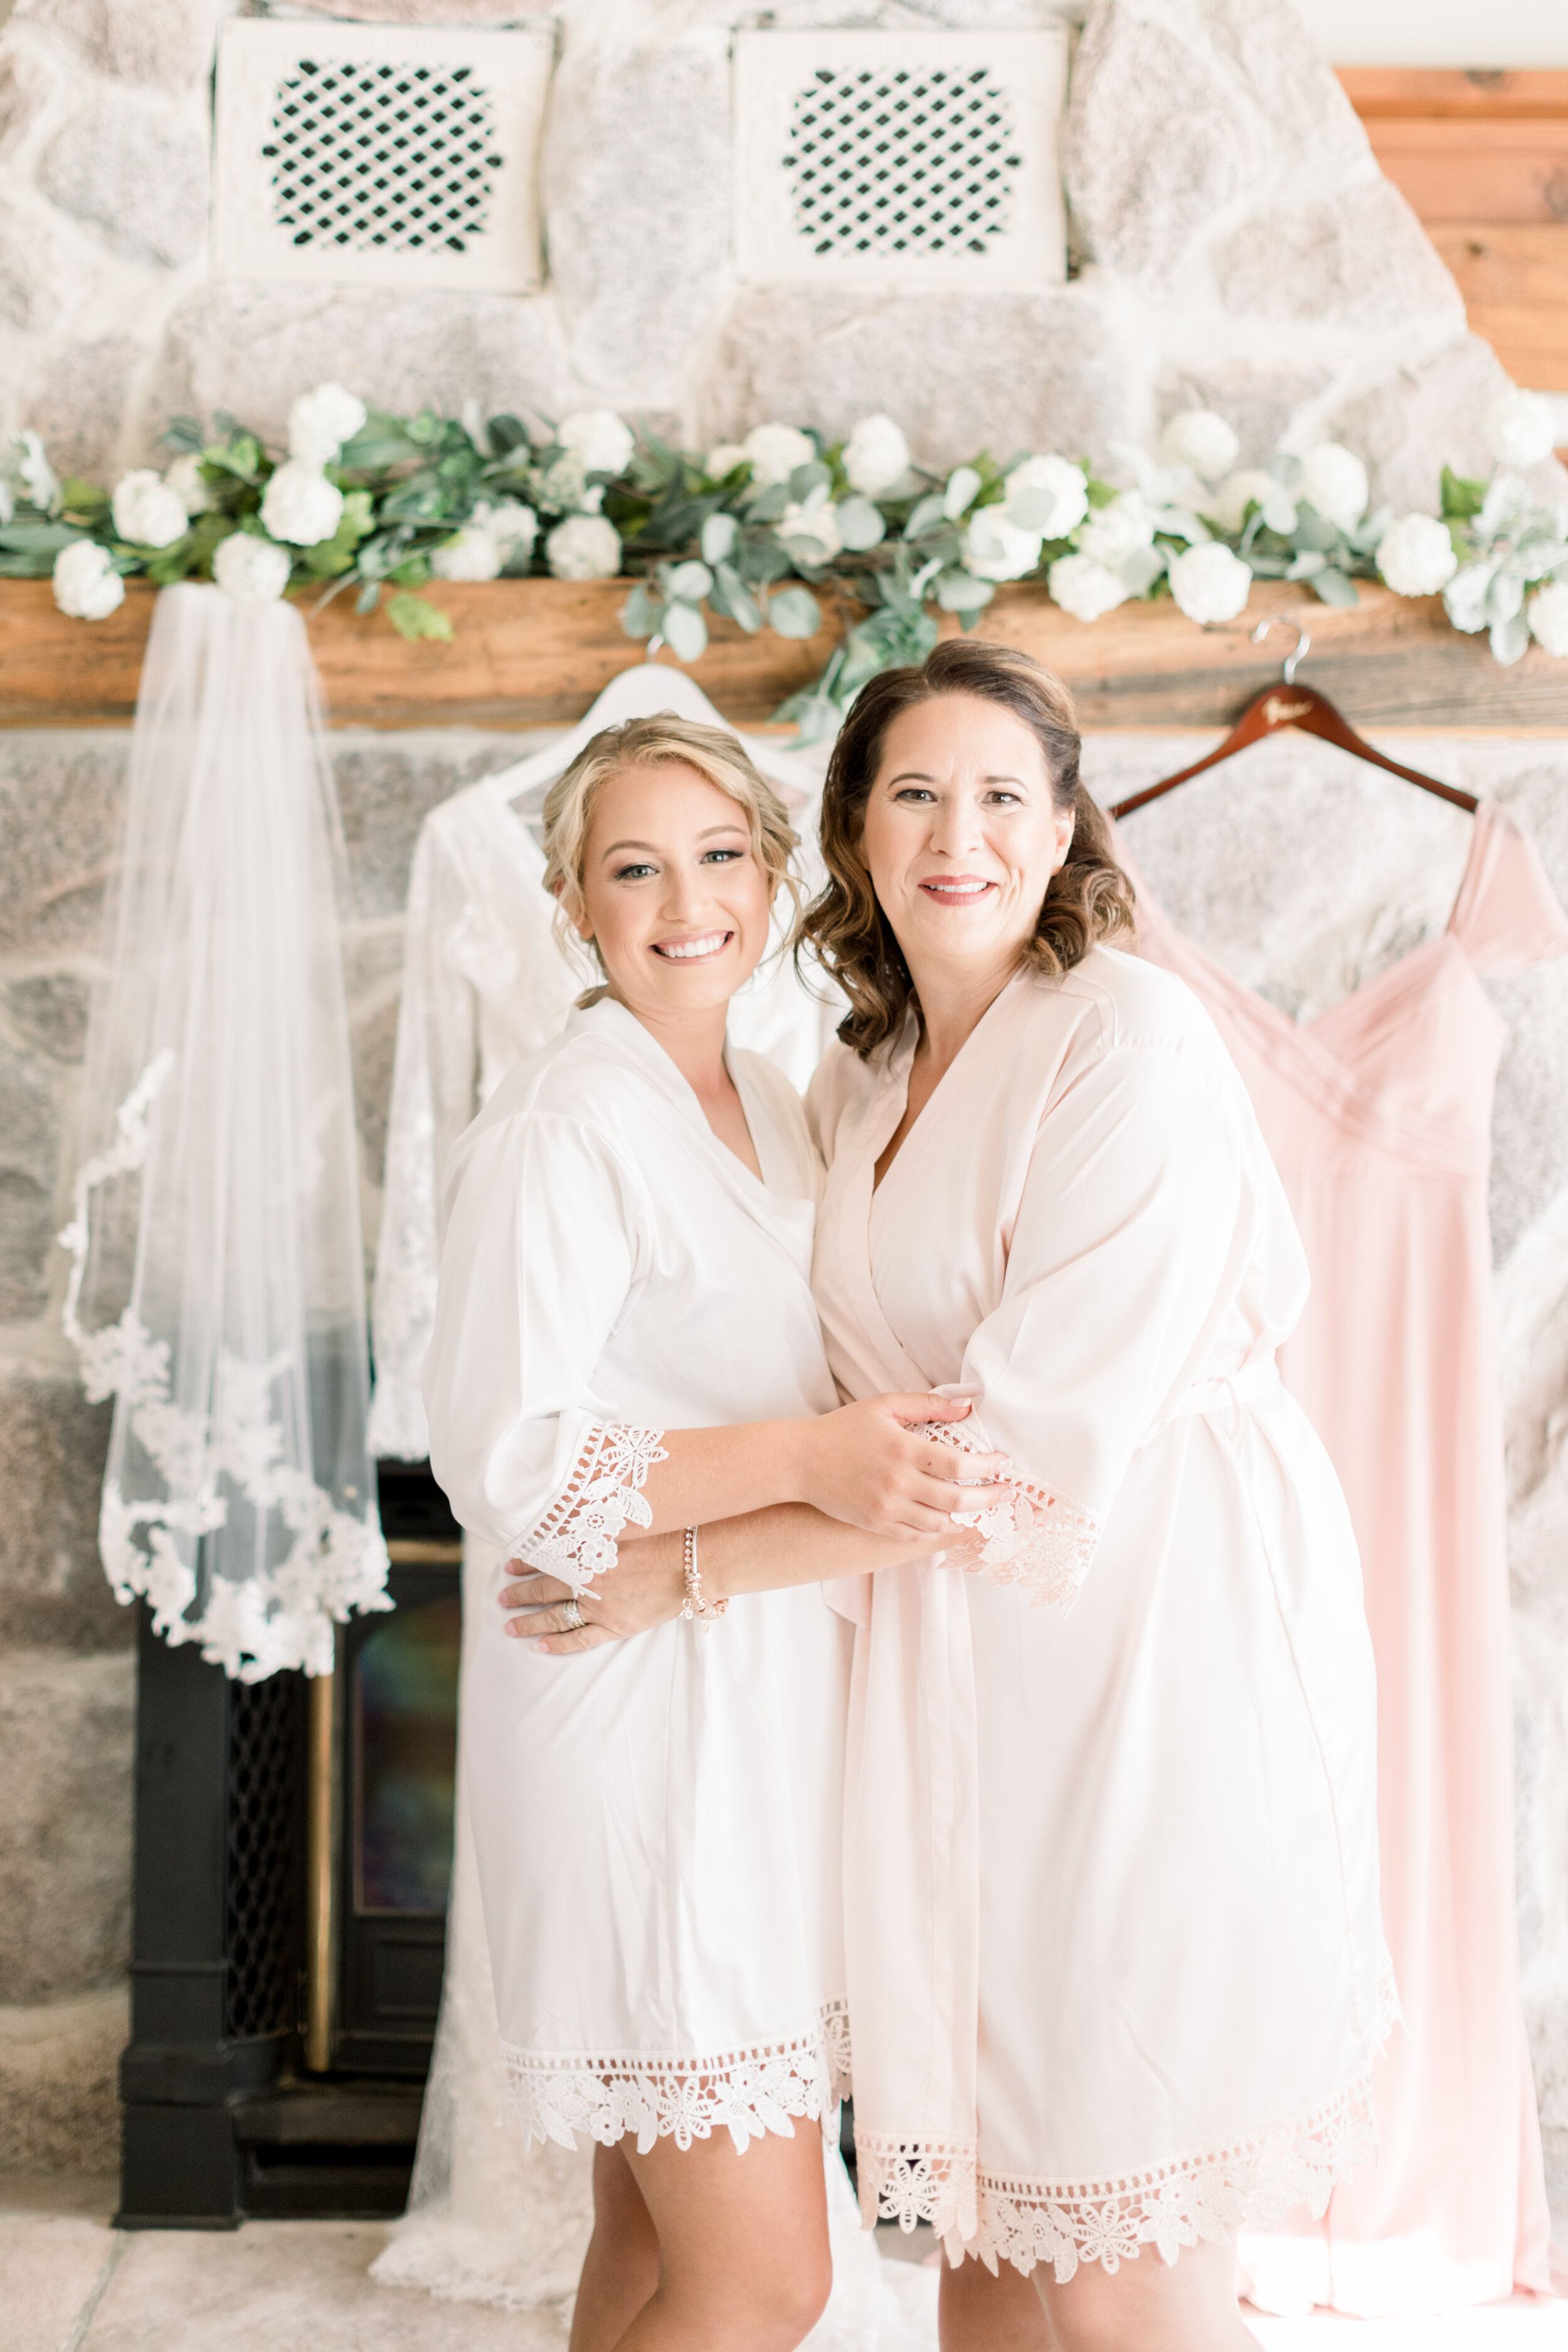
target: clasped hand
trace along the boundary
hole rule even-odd
[[[793,1498],[875,1537],[940,1547],[952,1544],[955,1515],[990,1508],[1012,1493],[1007,1457],[946,1445],[921,1433],[931,1423],[962,1422],[972,1410],[966,1402],[927,1393],[880,1396],[853,1403],[792,1429],[796,1462]],[[572,1589],[559,1579],[509,1562],[522,1572],[499,1591],[510,1636],[530,1638],[548,1654],[568,1654],[635,1634],[679,1616],[685,1598],[681,1532],[619,1540],[616,1568],[573,1605]]]

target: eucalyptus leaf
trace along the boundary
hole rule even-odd
[[[1341,535],[1337,527],[1305,502],[1299,507],[1291,536],[1298,548],[1327,552],[1336,545]]]
[[[757,522],[775,522],[791,502],[787,485],[774,484],[764,488],[751,499],[747,509],[749,518]]]
[[[680,661],[689,664],[695,663],[705,650],[708,643],[708,631],[702,613],[695,604],[673,599],[665,608],[661,630],[668,645]]]
[[[67,523],[14,521],[0,528],[0,547],[18,554],[53,556],[65,547],[89,535]]]
[[[426,640],[451,642],[454,633],[450,618],[426,599],[404,592],[392,596],[387,604],[387,616],[400,635],[409,641]]]
[[[810,461],[795,467],[788,478],[788,501],[803,505],[815,490],[832,488],[832,476],[830,468],[819,461]]]
[[[948,571],[939,578],[936,588],[937,601],[944,611],[961,614],[979,611],[991,602],[994,593],[994,585],[960,571]]]
[[[1445,464],[1440,475],[1440,512],[1445,520],[1465,520],[1479,514],[1486,501],[1487,486],[1484,481],[1459,476]]]
[[[710,513],[701,527],[700,543],[703,561],[711,567],[725,563],[734,551],[740,533],[739,524],[735,517],[723,511]]]
[[[886,535],[886,526],[881,513],[870,499],[859,495],[850,495],[837,506],[837,514],[841,545],[848,552],[864,552],[879,545]]]
[[[506,455],[516,449],[527,450],[531,445],[527,426],[516,415],[510,413],[503,413],[489,419],[488,429],[491,447],[498,455]]]
[[[771,625],[779,635],[791,639],[805,639],[816,634],[822,623],[821,609],[816,598],[804,586],[793,586],[776,592],[770,599],[767,616]]]
[[[983,486],[983,476],[975,467],[965,465],[953,468],[939,501],[943,514],[948,520],[956,520],[963,515]]]
[[[1489,639],[1491,652],[1500,664],[1506,667],[1511,666],[1521,658],[1527,649],[1530,642],[1529,627],[1523,617],[1517,615],[1492,625]]]
[[[1317,597],[1327,604],[1349,608],[1359,604],[1359,593],[1352,581],[1338,569],[1328,567],[1312,576],[1310,584]]]
[[[382,593],[381,583],[376,578],[363,581],[356,595],[354,608],[357,614],[366,616],[376,612]]]
[[[1297,554],[1286,567],[1285,576],[1292,580],[1301,581],[1311,579],[1327,568],[1328,557],[1322,551],[1308,549]]]
[[[931,493],[918,500],[905,523],[904,537],[907,541],[915,541],[943,527],[948,519],[942,496]]]
[[[627,635],[637,639],[646,639],[659,632],[664,612],[664,601],[653,593],[646,583],[638,581],[619,611],[621,625]]]
[[[205,437],[198,419],[177,415],[169,420],[161,437],[164,444],[184,452],[198,452],[203,448]]]
[[[1298,488],[1304,476],[1304,467],[1300,457],[1279,450],[1267,460],[1265,469],[1283,488],[1293,491]]]
[[[677,564],[668,570],[665,583],[670,597],[696,605],[707,596],[713,585],[713,574],[706,564],[692,560]]]
[[[719,562],[716,572],[716,594],[722,599],[724,611],[748,634],[756,634],[764,625],[764,615],[761,606],[734,568],[726,562]]]

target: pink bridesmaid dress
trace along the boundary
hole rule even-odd
[[[1507,2297],[1516,2286],[1548,2291],[1549,2221],[1538,2120],[1521,2013],[1515,1907],[1511,1729],[1502,1425],[1493,1327],[1488,1193],[1493,1083],[1506,1029],[1480,979],[1568,953],[1568,922],[1530,842],[1499,808],[1483,803],[1448,928],[1316,1020],[1300,1026],[1176,931],[1140,887],[1141,950],[1188,982],[1209,1009],[1247,1082],[1306,1247],[1313,1285],[1306,1315],[1281,1353],[1281,1370],[1323,1438],[1346,1495],[1360,1546],[1378,1680],[1379,1805],[1384,1915],[1405,2017],[1373,2076],[1380,2160],[1336,2189],[1321,2221],[1302,2210],[1243,2246],[1252,2300],[1277,2312],[1323,2305],[1361,2317],[1440,2311]]]

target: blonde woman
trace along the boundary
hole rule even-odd
[[[557,1041],[514,1069],[452,1151],[435,1334],[424,1373],[434,1469],[467,1529],[569,1585],[568,1622],[584,1622],[621,1533],[679,1531],[750,1511],[804,1503],[858,1528],[857,1559],[910,1557],[948,1529],[956,1465],[983,1480],[995,1465],[939,1446],[910,1425],[966,1412],[922,1393],[837,1409],[809,1287],[819,1169],[798,1097],[769,1062],[725,1048],[726,1006],[761,958],[795,838],[774,793],[723,731],[658,718],[597,736],[553,788],[545,808],[547,878],[602,972]],[[512,2116],[529,2137],[595,2140],[595,2224],[573,2326],[572,2352],[789,2352],[815,2324],[831,2284],[819,2131],[848,2066],[838,1843],[851,1634],[815,1586],[737,1599],[719,1623],[694,1539],[682,1538],[685,1614],[634,1644],[555,1661],[498,1609],[480,1629],[462,1700],[466,1768]]]

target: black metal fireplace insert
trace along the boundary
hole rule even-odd
[[[124,2117],[121,2226],[227,2228],[248,2217],[389,2216],[405,2205],[441,1984],[451,1832],[459,1594],[459,1532],[425,1465],[381,1465],[382,1517],[392,1558],[393,1613],[362,1618],[339,1631],[337,1669],[329,1682],[285,1673],[251,1686],[231,1682],[191,1648],[170,1649],[142,1619],[139,1650],[131,2039],[120,2070]]]

